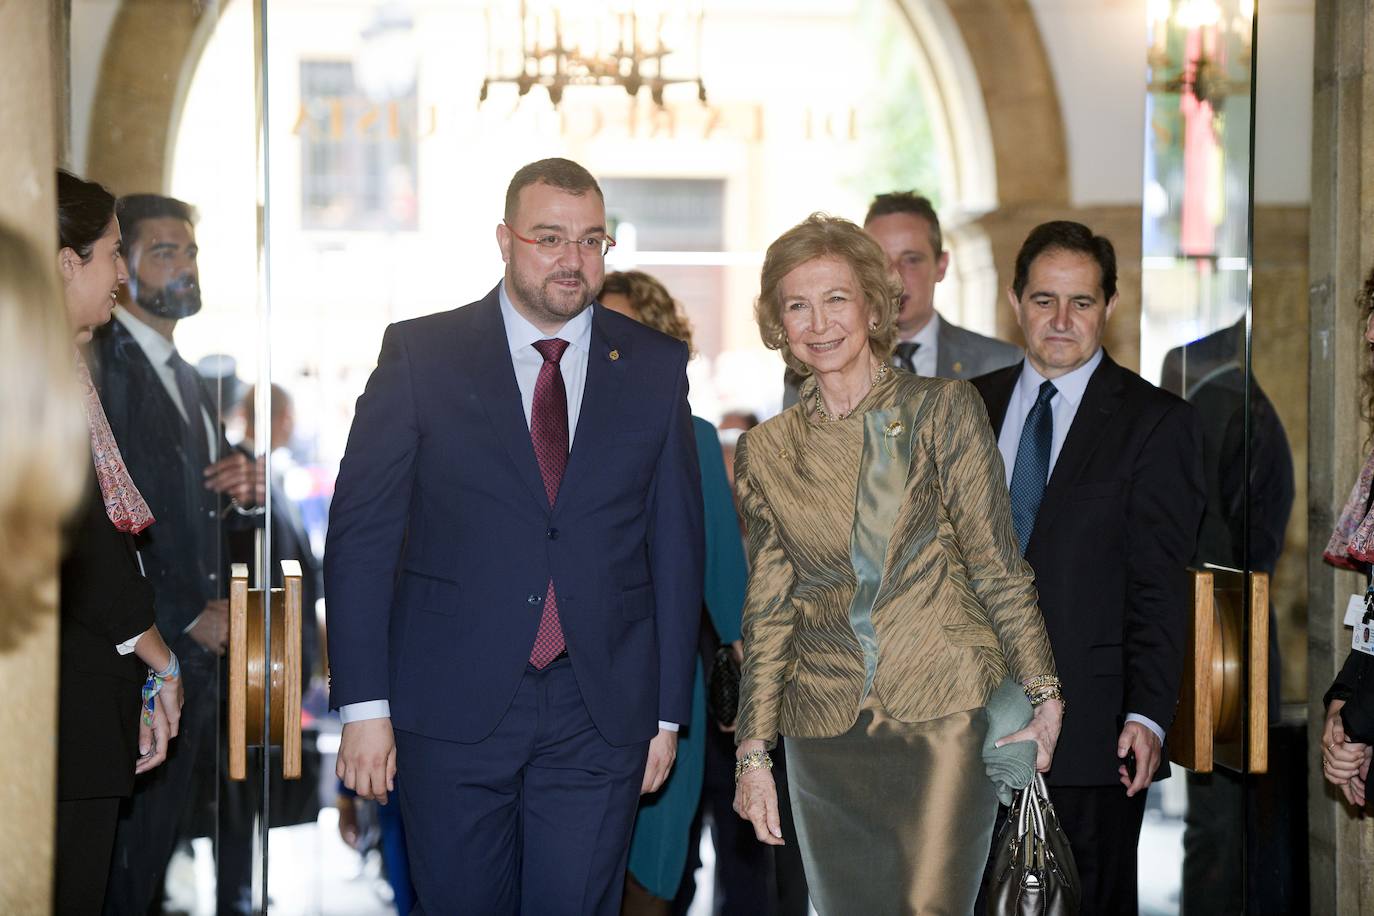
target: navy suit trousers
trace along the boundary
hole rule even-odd
[[[619,747],[608,744],[597,731],[585,707],[571,664],[564,657],[541,671],[528,667],[512,704],[490,737],[471,743],[450,742],[397,730],[398,789],[418,904],[416,914],[536,914],[546,916],[619,913],[630,838],[647,756],[648,741]]]

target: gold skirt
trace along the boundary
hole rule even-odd
[[[785,738],[785,748],[792,807],[812,901],[820,916],[881,916],[910,913],[967,916],[972,912],[988,856],[998,801],[982,761],[982,745],[987,729],[986,714],[979,708],[912,725],[891,718],[871,693],[852,728],[833,738]]]

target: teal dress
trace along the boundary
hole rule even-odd
[[[677,895],[692,838],[688,834],[700,800],[703,781],[707,729],[716,725],[707,721],[704,672],[698,660],[694,686],[691,722],[682,724],[674,767],[663,787],[657,793],[642,798],[636,819],[629,857],[629,871],[654,897],[671,900]],[[740,639],[740,621],[747,577],[745,558],[736,514],[717,431],[711,423],[694,416],[693,421],[701,472],[705,529],[705,560],[704,603],[721,641],[728,643]]]

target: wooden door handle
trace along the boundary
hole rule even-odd
[[[297,560],[282,561],[283,589],[249,589],[247,564],[232,564],[230,585],[229,638],[229,778],[242,781],[247,776],[247,747],[281,746],[284,778],[297,780],[301,775],[301,700],[302,678],[301,641],[301,569]],[[264,743],[264,716],[270,732]],[[264,595],[268,613],[264,615]]]

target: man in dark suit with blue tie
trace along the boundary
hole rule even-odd
[[[693,656],[701,604],[703,543],[699,478],[688,404],[685,345],[594,304],[610,244],[602,192],[590,173],[570,160],[547,159],[525,166],[511,179],[497,239],[506,268],[504,279],[483,299],[453,311],[391,325],[384,336],[377,367],[360,398],[332,504],[325,566],[333,704],[344,719],[338,774],[359,795],[384,801],[398,788],[420,911],[431,913],[618,914],[637,796],[661,786],[675,756],[677,724],[689,722]]]
[[[1116,364],[1101,346],[1102,335],[1117,302],[1115,253],[1110,241],[1078,223],[1056,220],[1033,229],[1018,254],[1009,299],[1028,343],[1024,362],[972,380],[984,399],[1005,462],[1015,532],[1034,578],[1066,699],[1064,725],[1047,783],[1083,879],[1083,913],[1135,913],[1137,908],[1136,851],[1149,784],[1170,774],[1162,742],[1176,712],[1185,650],[1189,591],[1187,565],[1192,559],[1205,498],[1200,421],[1195,408]]]

